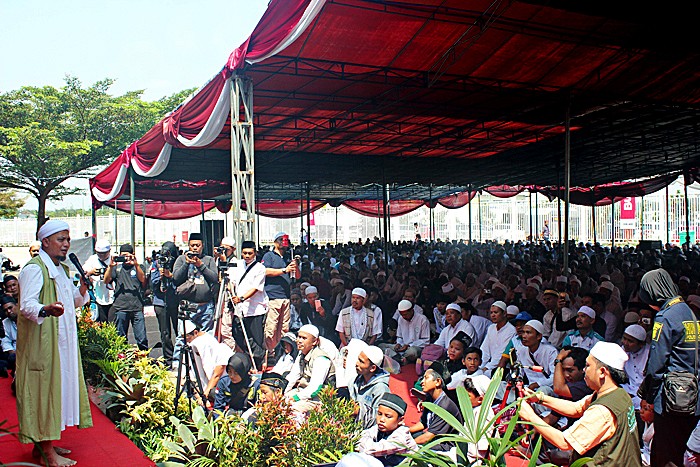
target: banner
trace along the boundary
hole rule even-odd
[[[625,197],[620,203],[620,229],[636,229],[637,225],[636,218],[636,198],[632,197]]]

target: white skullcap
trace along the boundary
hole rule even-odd
[[[543,280],[541,276],[537,275],[531,278],[531,280],[535,280],[536,281],[541,285],[543,284]]]
[[[685,281],[689,283],[690,283],[690,278],[686,276],[682,276],[679,278],[679,282],[684,281]]]
[[[641,325],[637,324],[632,324],[625,329],[624,333],[632,337],[641,342],[645,342],[647,334],[645,329]]]
[[[284,236],[288,236],[287,232],[281,231],[277,233],[274,238],[275,241],[280,238]]]
[[[309,286],[306,287],[305,291],[305,295],[308,295],[314,293],[318,294],[318,290],[317,287],[309,285]]]
[[[540,321],[536,320],[532,319],[534,320],[530,320],[525,323],[525,326],[530,326],[540,334],[543,334],[544,330],[544,326]]]
[[[38,229],[37,236],[39,242],[46,238],[56,233],[66,230],[70,230],[69,224],[63,221],[57,220],[49,220],[43,225]]]
[[[587,306],[583,305],[578,309],[578,313],[582,313],[594,319],[596,318],[596,311],[591,308]]]
[[[304,332],[311,335],[316,338],[318,338],[320,333],[319,334],[319,330],[315,325],[307,324],[305,325],[304,325],[299,329],[298,333]]]
[[[308,287],[312,285],[308,282],[302,282],[300,285],[300,287]]]
[[[94,248],[96,252],[101,253],[107,252],[110,251],[111,247],[110,242],[106,240],[102,239],[96,241],[95,246]]]
[[[365,289],[358,287],[353,289],[351,294],[353,295],[357,295],[362,297],[365,298],[367,297],[367,293]]]
[[[599,288],[608,290],[612,292],[614,289],[614,285],[612,282],[608,281],[604,281],[600,284]]]
[[[446,283],[442,285],[441,289],[443,293],[448,293],[453,291],[454,290],[454,286],[452,282],[446,282]]]
[[[517,316],[519,312],[520,311],[518,307],[514,305],[508,305],[506,311],[507,315],[512,316]]]
[[[610,281],[610,276],[608,274],[604,274],[600,276],[600,280],[605,281]]]
[[[380,368],[382,367],[383,360],[384,354],[382,350],[378,347],[374,346],[368,346],[361,351],[369,358],[369,359],[373,364]]]
[[[590,355],[605,364],[620,371],[624,371],[624,363],[628,360],[628,356],[624,350],[618,345],[614,343],[599,341],[593,347],[590,351]]]
[[[640,316],[637,312],[630,311],[625,314],[624,319],[624,323],[628,324],[637,323],[639,320]]]
[[[330,284],[333,286],[340,285],[344,285],[344,281],[340,278],[334,278],[330,280]]]
[[[190,320],[186,320],[184,323],[185,334],[189,334],[196,330],[197,328],[195,324],[191,321]]]
[[[582,283],[577,277],[573,276],[572,276],[569,281],[571,284],[576,283],[580,286],[582,285]]]
[[[531,280],[527,282],[527,287],[531,287],[538,291],[538,292],[540,291],[540,287],[537,281]]]
[[[486,393],[491,382],[491,379],[487,376],[482,374],[476,376],[468,377],[471,381],[478,393],[482,396]]]
[[[689,305],[694,305],[700,308],[700,296],[694,294],[690,294],[686,299],[686,303]]]
[[[498,278],[494,276],[490,276],[487,280],[486,282],[490,282],[488,281],[495,282],[493,283],[499,282]]]
[[[500,301],[496,301],[490,306],[494,307],[494,306],[504,311],[507,311],[507,306],[504,302],[499,300]]]
[[[446,309],[454,310],[460,312],[461,314],[461,306],[456,303],[451,303],[446,306]]]
[[[235,240],[230,236],[226,236],[221,239],[220,244],[221,245],[230,247],[234,247],[235,245]]]
[[[503,284],[499,282],[495,282],[492,286],[492,288],[497,288],[507,293],[508,291],[507,287]]]
[[[403,299],[405,300],[401,300],[398,304],[398,310],[401,311],[405,311],[411,309],[414,305],[408,300]]]
[[[560,275],[561,276],[557,276],[556,281],[557,283],[564,282],[562,283],[566,283],[568,282],[566,276]]]

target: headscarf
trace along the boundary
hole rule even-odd
[[[661,268],[645,273],[640,282],[639,293],[639,298],[645,303],[651,305],[659,305],[668,300],[679,295],[679,291],[668,272]]]
[[[229,360],[227,366],[233,369],[241,378],[241,382],[239,383],[232,384],[232,388],[235,386],[250,386],[251,378],[249,373],[252,367],[252,364],[249,356],[244,353],[238,352],[232,355]]]

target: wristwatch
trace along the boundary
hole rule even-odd
[[[561,363],[562,360],[557,358],[557,359],[554,360],[554,364],[555,366],[560,363]]]
[[[48,316],[48,315],[43,306],[39,311],[38,313],[38,317],[45,318]]]

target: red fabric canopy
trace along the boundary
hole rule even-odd
[[[145,202],[145,210],[147,218],[166,220],[175,220],[191,218],[202,214],[202,209],[206,212],[216,207],[216,203],[212,201],[202,203],[198,201],[177,202],[167,201],[157,201],[149,200]],[[131,213],[130,200],[118,200],[116,207],[119,211]],[[143,216],[143,202],[135,202],[134,207],[134,213],[138,216]],[[104,205],[114,207],[114,203],[109,203]]]
[[[281,201],[275,200],[261,200],[256,203],[256,212],[262,216],[281,219],[297,217],[308,214],[306,200],[302,201],[298,200]],[[310,211],[314,212],[321,208],[326,204],[324,201],[310,200]]]
[[[476,196],[477,192],[475,190],[470,192],[462,192],[452,195],[441,198],[436,202],[449,209],[454,209],[462,207],[466,205]],[[425,204],[430,207],[429,203]]]
[[[353,201],[346,201],[342,204],[353,211],[365,216],[372,217],[383,217],[382,200],[355,200]],[[425,204],[422,200],[393,200],[389,202],[389,215],[392,217],[400,216],[411,212],[419,208]]]
[[[519,194],[524,191],[527,187],[520,185],[515,186],[499,185],[485,188],[484,191],[485,191],[493,196],[501,198],[508,198]]]

